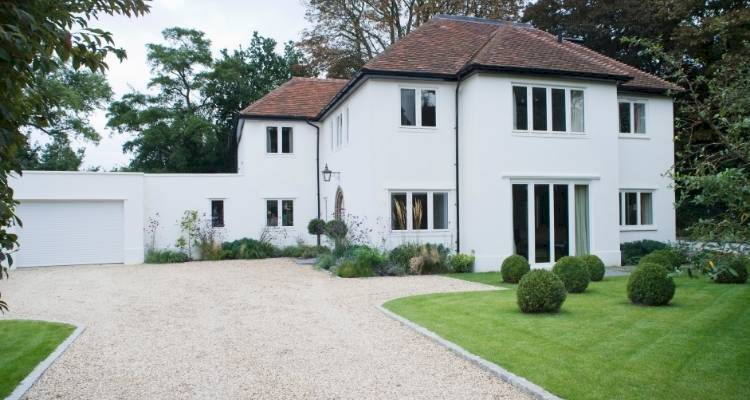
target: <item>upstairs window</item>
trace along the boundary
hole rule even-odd
[[[401,114],[400,121],[401,126],[428,127],[436,127],[437,106],[436,91],[432,89],[401,88],[400,91]]]
[[[574,89],[536,86],[512,86],[513,100],[513,129],[517,131],[525,131],[563,133],[584,133],[584,90]]]
[[[280,153],[285,154],[293,154],[293,127],[266,127],[266,150],[268,154],[276,154]]]
[[[224,200],[211,200],[211,219],[212,227],[224,227]]]
[[[619,196],[620,208],[620,216],[619,220],[621,226],[644,226],[653,225],[653,192],[649,191],[621,191]]]
[[[630,101],[625,101],[621,100],[618,102],[619,118],[619,132],[629,134],[646,134],[646,105],[644,102]]]

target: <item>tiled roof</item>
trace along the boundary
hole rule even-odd
[[[314,119],[317,115],[333,98],[344,86],[349,81],[340,79],[326,79],[294,77],[241,111],[240,115],[251,117],[265,117],[269,118],[276,117]]]
[[[466,17],[437,16],[408,35],[363,66],[363,72],[422,73],[441,75],[455,75],[472,68],[523,72],[550,73],[564,75],[597,77],[624,81],[622,88],[665,90],[678,88],[670,83],[572,42],[564,40],[560,43],[555,36],[525,24]]]

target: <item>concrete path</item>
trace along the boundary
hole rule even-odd
[[[526,398],[520,391],[380,313],[375,306],[389,299],[420,293],[477,290],[489,290],[489,286],[435,276],[393,278],[339,279],[286,259],[210,262],[167,265],[55,267],[12,271],[10,281],[1,281],[3,297],[10,303],[11,311],[0,318],[44,319],[86,324],[87,329],[28,392],[30,399],[236,398],[287,399],[291,398],[360,399],[438,399]]]

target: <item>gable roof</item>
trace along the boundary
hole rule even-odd
[[[341,79],[327,79],[292,77],[291,79],[239,112],[241,116],[252,118],[314,119],[318,114],[334,97],[345,85],[349,81]]]
[[[427,77],[455,80],[474,71],[490,71],[602,79],[616,81],[622,90],[664,93],[670,90],[682,90],[679,86],[598,53],[584,46],[565,40],[560,41],[557,37],[526,24],[470,17],[438,15],[410,33],[365,64],[351,80],[306,78],[295,77],[241,111],[239,116],[249,118],[320,119],[368,75],[389,75]]]

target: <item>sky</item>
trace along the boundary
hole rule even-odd
[[[280,45],[289,40],[297,40],[302,30],[310,25],[304,18],[304,7],[301,0],[275,0],[271,1],[251,0],[156,0],[151,3],[151,12],[144,17],[132,18],[121,16],[105,16],[90,22],[90,26],[104,29],[112,33],[116,45],[125,49],[128,57],[121,64],[113,55],[108,58],[109,69],[107,77],[117,99],[131,90],[146,91],[150,73],[146,58],[145,44],[162,42],[161,31],[166,28],[176,26],[196,29],[204,32],[211,41],[215,57],[222,48],[234,49],[249,42],[253,31],[258,31],[262,36],[274,38]],[[106,171],[118,166],[126,166],[131,156],[122,152],[122,145],[130,137],[106,129],[106,112],[102,110],[93,115],[91,121],[102,137],[99,145],[87,144],[82,169],[99,166]]]

